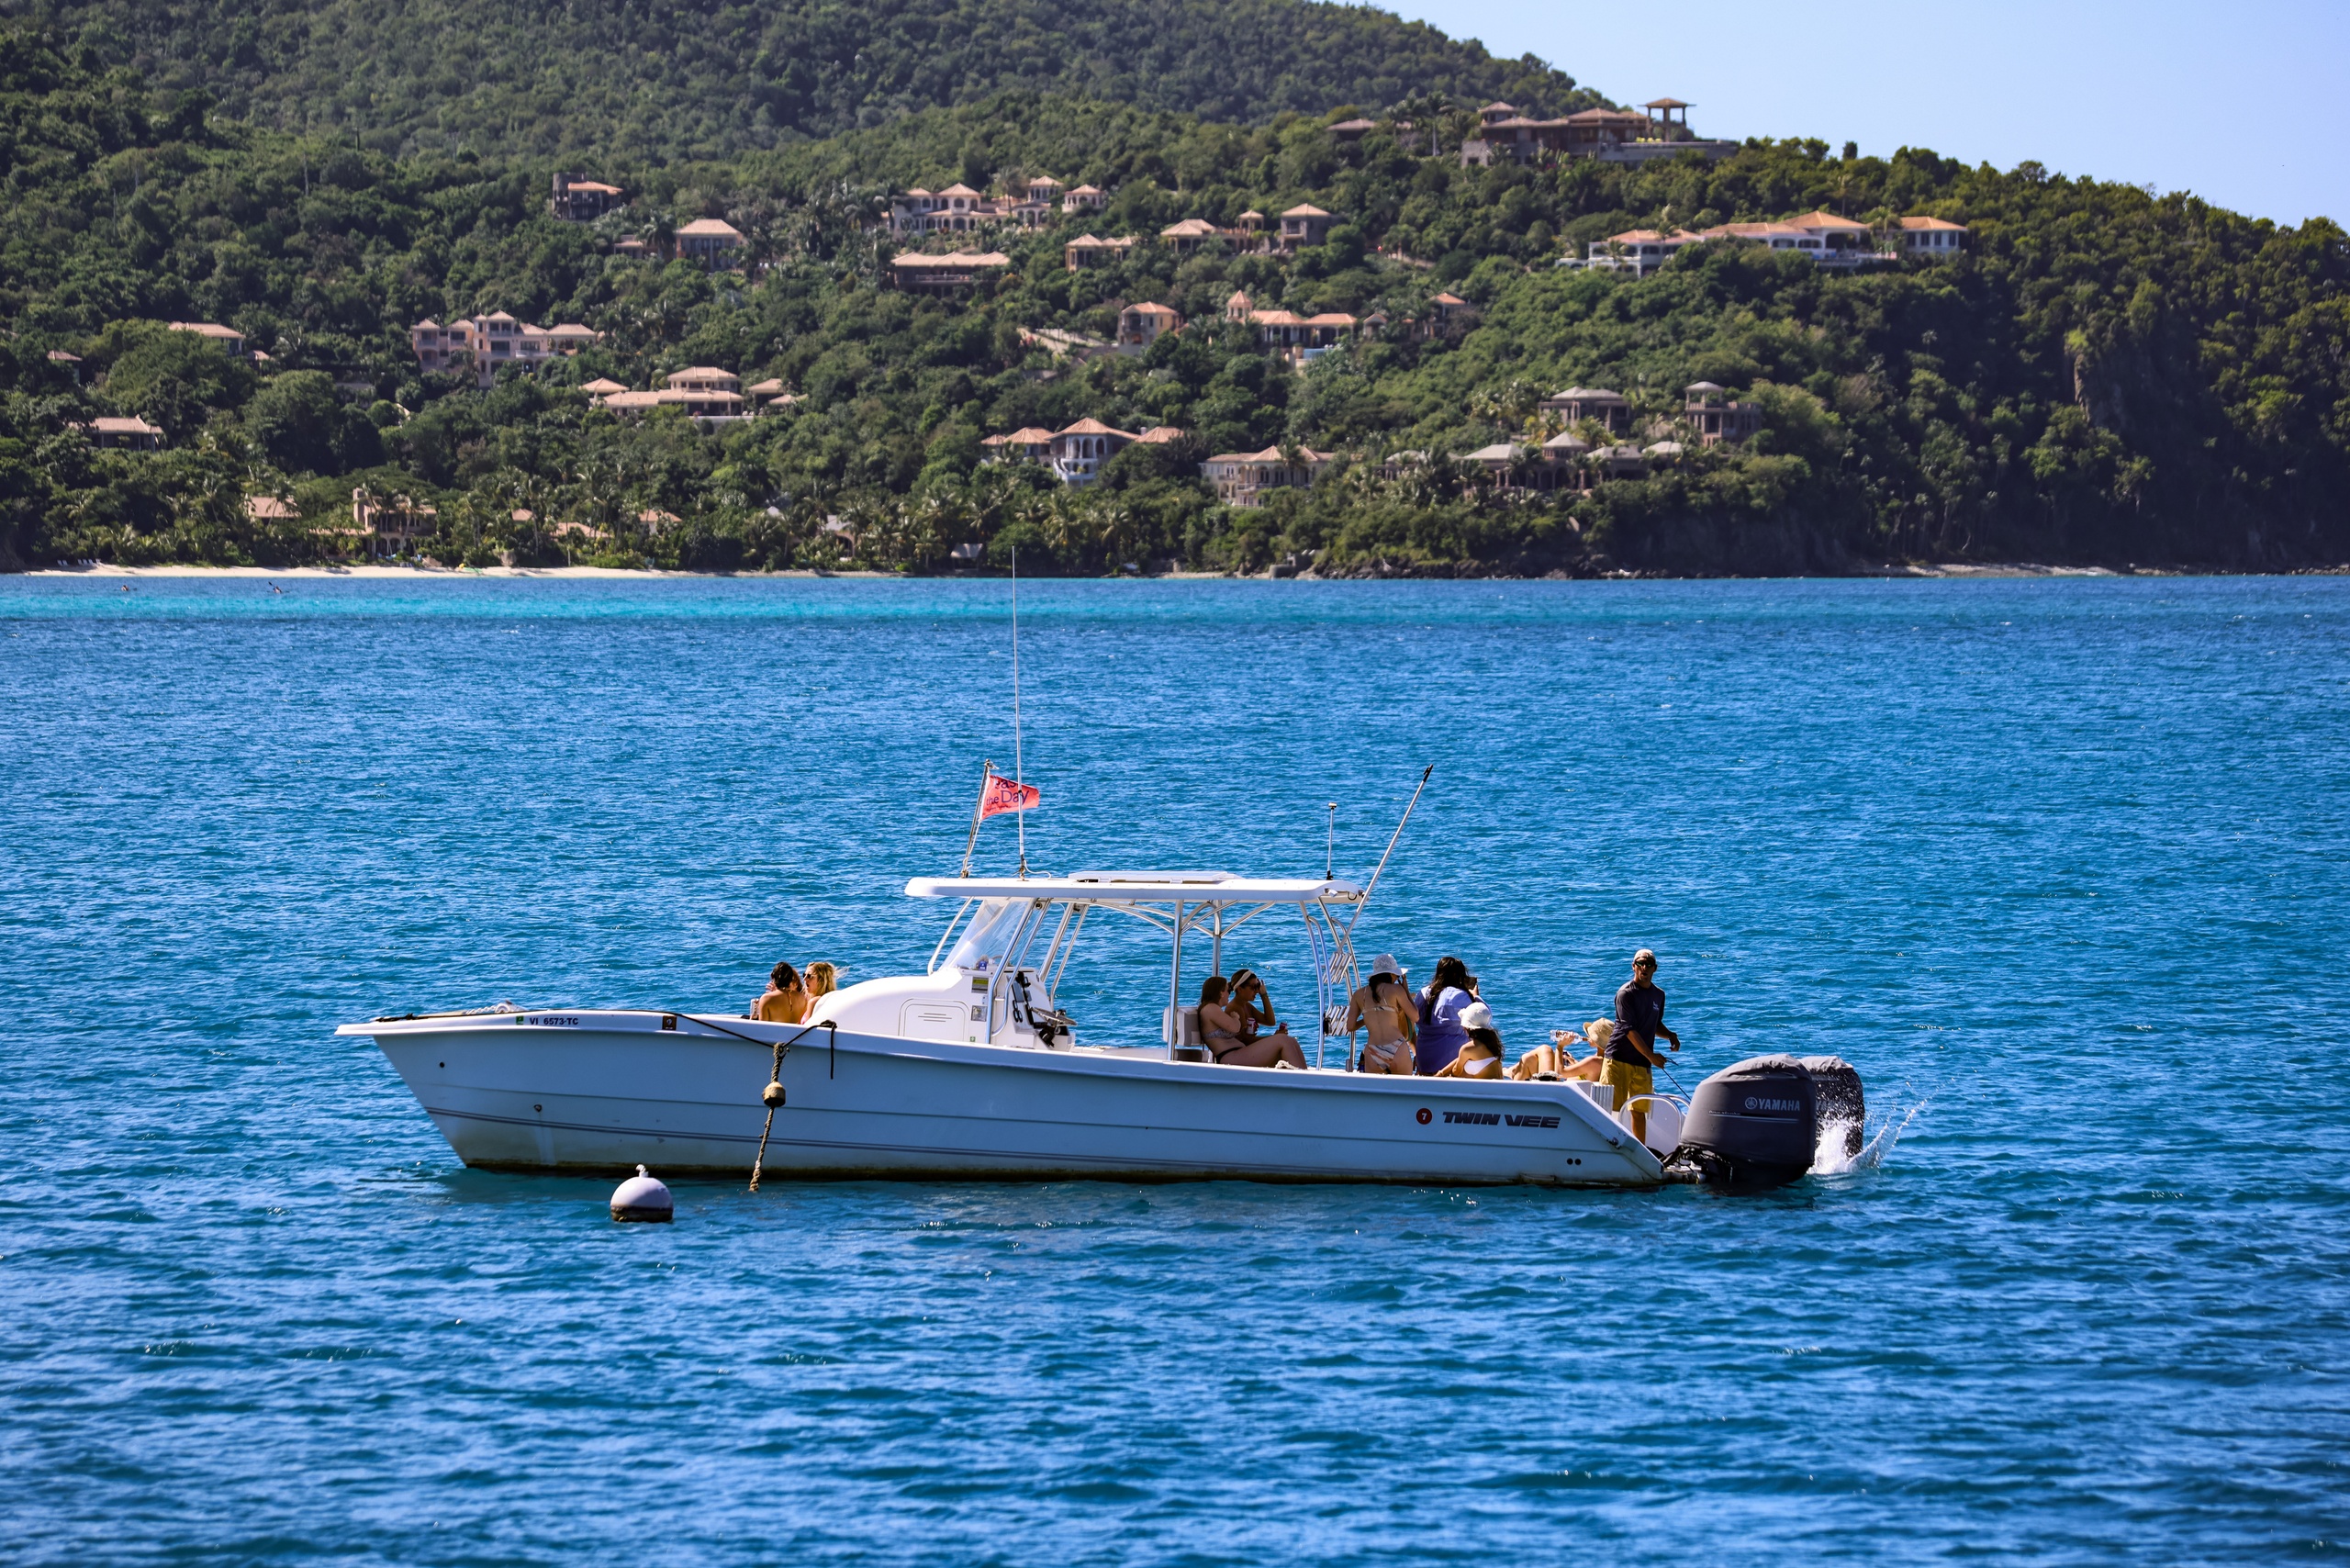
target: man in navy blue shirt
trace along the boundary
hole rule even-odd
[[[1636,1138],[1645,1143],[1647,1111],[1639,1097],[1653,1093],[1651,1068],[1665,1061],[1655,1042],[1662,1036],[1676,1053],[1682,1045],[1676,1034],[1663,1025],[1666,995],[1652,983],[1658,962],[1652,951],[1643,947],[1633,958],[1633,978],[1617,991],[1615,1006],[1615,1026],[1606,1051],[1601,1081],[1614,1088],[1612,1109],[1622,1110],[1629,1100],[1633,1104],[1630,1126]]]

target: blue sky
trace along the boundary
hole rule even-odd
[[[2003,168],[2034,158],[2053,171],[2192,192],[2222,206],[2289,223],[2322,215],[2350,225],[2350,113],[2339,79],[2350,64],[2350,0],[2241,0],[2223,6],[2104,0],[1966,0],[1942,6],[1656,0],[1564,6],[1552,0],[1392,0],[1388,7],[1508,56],[1534,53],[1621,103],[1671,95],[1693,102],[1692,126],[1704,135],[1811,136],[1885,155],[1906,144]]]

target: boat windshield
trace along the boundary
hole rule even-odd
[[[1031,910],[1028,902],[1005,899],[982,900],[945,959],[945,967],[974,970],[991,967],[1004,959],[1012,941]]]

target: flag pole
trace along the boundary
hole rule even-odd
[[[1017,587],[1017,544],[1011,549],[1013,686],[1015,729],[1015,784],[1021,787],[1024,801],[1024,776],[1022,747]],[[1024,880],[1028,875],[1024,846],[1024,820],[1026,812],[1024,807],[1014,813],[1018,819],[1019,876]]]
[[[992,760],[988,758],[983,764],[982,786],[976,801],[959,878],[968,879],[977,834],[980,825],[988,790],[988,781],[992,776]]]

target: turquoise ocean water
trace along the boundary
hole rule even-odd
[[[674,1227],[612,1226],[608,1182],[466,1173],[371,1046],[330,1032],[375,1013],[498,1002],[739,1009],[776,958],[833,958],[861,977],[922,967],[946,911],[902,897],[905,878],[954,868],[983,756],[1012,764],[1004,584],[778,581],[233,581],[0,580],[0,1462],[11,1482],[0,1559],[30,1562],[636,1563],[2192,1562],[2341,1559],[2350,1540],[2350,581],[2279,579],[1655,584],[1033,584],[1021,590],[1030,862],[1319,874],[1333,800],[1339,869],[1366,871],[1423,765],[1438,771],[1363,929],[1422,974],[1445,951],[1468,958],[1512,1048],[1602,1013],[1634,946],[1658,948],[1687,1081],[1765,1049],[1844,1054],[1903,1136],[1885,1165],[1759,1196],[1251,1186],[680,1185]],[[1105,939],[1072,969],[1068,1002],[1097,1039],[1153,1029],[1161,975],[1145,948]],[[1269,929],[1242,952],[1299,1017],[1313,1002],[1294,934]],[[980,863],[1010,866],[1013,824],[993,822]]]

